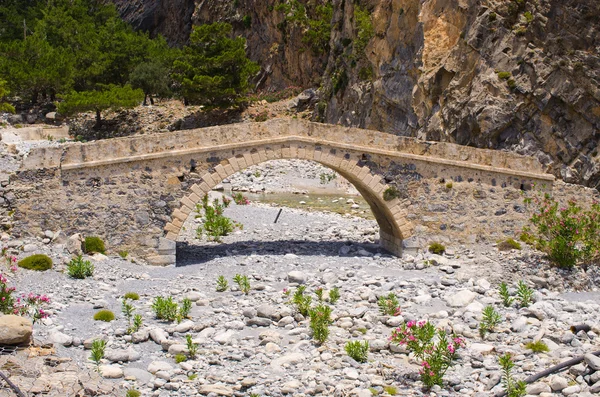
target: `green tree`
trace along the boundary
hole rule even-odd
[[[249,80],[259,71],[259,66],[247,58],[245,51],[246,40],[241,37],[231,38],[232,28],[230,24],[218,22],[194,27],[190,37],[190,45],[185,47],[181,57],[174,62],[174,78],[180,85],[180,89],[186,103],[192,103],[204,105],[210,108],[225,108],[239,105],[244,102],[246,93],[249,88]]]
[[[15,113],[15,109],[11,104],[4,102],[3,101],[5,97],[9,94],[9,90],[6,87],[6,81],[0,79],[0,112],[2,112]]]
[[[80,112],[91,111],[96,111],[96,129],[101,125],[101,112],[108,109],[131,108],[137,106],[143,100],[144,94],[142,90],[138,89],[134,89],[129,85],[124,86],[108,85],[102,90],[85,91],[79,92],[74,91],[64,96],[63,101],[57,104],[58,111],[62,114],[69,115]]]
[[[155,61],[150,61],[148,62],[140,63],[132,72],[130,76],[130,83],[132,87],[141,89],[144,93],[144,98],[143,105],[146,106],[148,97],[150,100],[151,104],[154,104],[153,95],[161,97],[167,96],[169,92],[169,71],[166,67]]]

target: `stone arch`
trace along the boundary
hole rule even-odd
[[[413,228],[407,217],[406,203],[397,198],[387,201],[383,199],[383,193],[388,187],[384,180],[367,166],[363,165],[353,156],[349,155],[334,147],[300,142],[273,146],[265,145],[255,148],[247,148],[243,153],[234,155],[211,167],[209,171],[203,174],[199,183],[194,184],[190,187],[191,192],[180,200],[180,207],[173,211],[171,221],[166,224],[163,237],[159,241],[158,254],[164,258],[163,263],[174,263],[176,252],[176,240],[186,219],[200,201],[202,197],[225,179],[237,172],[257,164],[271,160],[282,159],[299,159],[315,161],[337,172],[353,184],[370,206],[380,229],[380,246],[391,253],[399,256],[402,251],[402,240],[411,236]]]

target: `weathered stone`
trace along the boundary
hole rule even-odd
[[[298,271],[293,271],[289,272],[287,277],[289,282],[292,283],[304,284],[306,281],[306,277],[305,273]]]
[[[4,315],[0,317],[0,344],[7,345],[17,345],[27,343],[29,342],[33,331],[33,323],[28,319],[20,316],[12,315]]]
[[[600,357],[596,356],[592,354],[585,354],[584,356],[584,360],[587,365],[595,371],[600,371]]]
[[[233,396],[233,389],[224,385],[220,385],[215,384],[211,385],[202,385],[198,388],[198,392],[203,395],[208,395],[212,393],[219,396],[224,396],[228,397]]]
[[[477,294],[469,290],[465,289],[447,297],[446,302],[452,307],[465,307],[474,300]]]
[[[123,371],[119,366],[111,365],[101,365],[99,369],[100,370],[100,374],[105,378],[110,379],[117,379],[123,377]]]

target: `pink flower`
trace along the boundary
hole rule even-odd
[[[450,343],[447,347],[448,351],[453,354],[454,352],[455,354],[455,349],[453,345],[451,344]]]
[[[415,326],[415,322],[414,321],[410,321],[406,324],[408,328],[411,328]]]

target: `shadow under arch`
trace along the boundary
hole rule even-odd
[[[314,161],[327,167],[338,173],[356,188],[368,204],[379,226],[380,232],[379,246],[394,255],[402,255],[402,241],[411,235],[412,227],[406,218],[407,212],[403,207],[403,203],[397,198],[387,201],[383,199],[383,194],[388,187],[384,180],[367,166],[362,166],[356,161],[352,161],[334,148],[308,145],[301,148],[295,147],[293,153],[290,147],[278,149],[273,149],[265,147],[254,148],[243,154],[239,154],[221,162],[201,177],[202,181],[191,186],[191,193],[181,199],[181,207],[173,211],[172,219],[165,227],[164,245],[172,247],[170,253],[163,250],[163,254],[176,255],[176,241],[183,224],[202,197],[225,179],[237,172],[242,171],[250,166],[277,159],[297,159]]]

